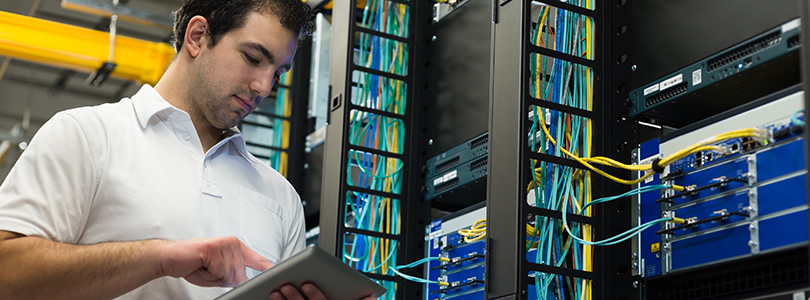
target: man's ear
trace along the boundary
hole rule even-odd
[[[184,40],[185,51],[192,57],[197,57],[204,46],[210,37],[207,33],[208,26],[207,21],[203,16],[194,16],[190,20],[185,33]]]

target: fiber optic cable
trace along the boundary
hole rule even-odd
[[[348,185],[399,195],[402,188],[402,162],[393,158],[357,150],[348,150],[350,159],[346,167]],[[352,110],[349,114],[349,144],[392,153],[403,153],[404,125],[401,119],[391,118],[364,111]],[[391,234],[399,234],[401,219],[399,212],[400,200],[365,193],[349,192],[346,203],[346,223],[360,229]],[[356,70],[352,77],[356,84],[351,93],[351,103],[355,105],[401,115],[405,110],[406,90],[402,82]],[[344,244],[344,261],[364,272],[396,276],[395,265],[399,246],[396,241],[369,236],[354,235],[351,240]],[[407,52],[403,44],[371,34],[360,33],[355,64],[368,68],[401,75],[407,75]],[[408,6],[389,1],[369,0],[365,5],[360,26],[374,31],[406,37],[409,17]],[[396,282],[380,281],[389,291],[380,299],[394,299],[396,294]]]
[[[794,125],[802,127],[805,126],[805,122],[799,118],[800,114],[803,118],[804,114],[804,109],[792,113],[791,120]]]

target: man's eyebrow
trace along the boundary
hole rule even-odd
[[[258,43],[252,42],[247,42],[242,44],[245,46],[254,49],[260,52],[264,56],[272,63],[274,63],[274,57],[272,53],[267,49],[265,47]]]

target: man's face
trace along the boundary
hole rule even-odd
[[[206,41],[199,56],[194,61],[194,74],[187,87],[191,102],[191,116],[215,128],[224,129],[235,126],[247,115],[255,109],[263,98],[269,95],[276,77],[288,70],[296,48],[297,35],[281,25],[276,16],[268,13],[250,12],[242,27],[234,29],[223,35],[219,42],[210,49]]]

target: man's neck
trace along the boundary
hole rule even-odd
[[[188,87],[188,83],[183,81],[181,76],[177,76],[180,71],[176,69],[174,61],[167,69],[160,81],[154,87],[160,96],[175,107],[188,113],[194,126],[201,143],[204,154],[223,138],[223,130],[211,126],[200,115],[191,113],[191,109],[190,104],[192,100],[187,98],[190,96],[185,92],[188,90],[182,87]]]

